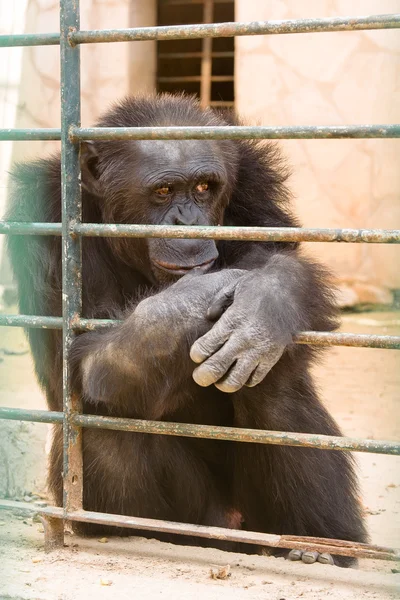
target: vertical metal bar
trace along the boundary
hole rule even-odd
[[[63,547],[64,543],[64,520],[47,515],[40,515],[40,519],[43,525],[44,531],[44,549],[46,553],[48,553],[57,548]]]
[[[80,20],[79,0],[60,0],[60,24],[61,36],[60,40],[61,62],[61,142],[62,146],[61,157],[62,205],[62,279],[63,291],[62,295],[63,315],[63,399],[64,421],[64,453],[63,470],[64,496],[63,500],[64,512],[82,509],[82,430],[71,422],[71,415],[81,412],[81,402],[77,396],[71,395],[70,386],[70,371],[68,361],[70,348],[74,337],[73,324],[80,317],[82,304],[81,291],[81,238],[72,234],[72,226],[81,223],[82,210],[80,180],[80,145],[69,141],[69,128],[74,125],[80,126],[80,54],[79,45],[75,47],[71,46],[68,39],[68,34],[79,30]]]
[[[201,76],[200,99],[202,108],[210,106],[211,96],[212,61],[212,38],[204,38],[202,44]],[[213,0],[204,0],[203,17],[203,23],[211,23],[213,18],[213,8],[214,4]]]

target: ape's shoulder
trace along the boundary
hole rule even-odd
[[[239,162],[237,174],[237,180],[227,212],[227,219],[236,225],[282,227],[292,227],[299,226],[299,222],[292,213],[291,199],[292,195],[287,184],[290,171],[277,143],[250,141],[240,141]]]
[[[60,217],[61,205],[60,201],[61,187],[61,169],[59,156],[55,156],[45,159],[40,159],[15,164],[10,173],[10,194],[6,218],[11,221],[58,221]]]

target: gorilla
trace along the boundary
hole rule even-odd
[[[293,335],[300,330],[333,331],[337,326],[337,312],[325,269],[305,256],[298,243],[149,238],[83,237],[83,316],[87,318],[117,318],[123,322],[103,330],[81,332],[74,340],[70,353],[74,390],[81,395],[84,413],[130,418],[296,432],[342,435],[320,400],[309,371],[318,353],[314,347],[293,344]],[[106,430],[86,429],[83,433],[84,508],[93,511],[282,534],[335,538],[363,542],[367,540],[351,456],[344,452]],[[288,170],[275,144],[237,140],[133,140],[82,142],[81,155],[83,223],[289,227],[299,226],[289,207]],[[19,309],[24,314],[62,316],[61,239],[55,236],[9,236],[9,252],[19,291]],[[192,97],[163,95],[146,98],[129,97],[114,105],[98,122],[99,127],[179,126],[220,126],[240,123],[235,115],[202,108]],[[59,155],[14,166],[12,193],[7,218],[12,221],[61,222],[61,171]],[[57,330],[29,329],[28,334],[38,379],[46,394],[49,410],[62,411],[62,335]],[[62,505],[62,427],[55,426],[49,469],[49,485],[57,505]],[[74,525],[81,534],[133,534],[131,529],[82,523]],[[294,551],[288,557],[309,562],[317,560],[348,566],[354,559]],[[201,543],[231,550],[239,549],[236,543],[185,538],[159,533],[157,538],[180,543]],[[257,551],[257,547],[240,547],[243,551]]]

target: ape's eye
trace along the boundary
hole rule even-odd
[[[172,190],[170,186],[163,186],[161,187],[156,189],[155,192],[157,195],[162,196],[166,196],[170,194]]]
[[[206,182],[200,182],[200,183],[196,185],[196,192],[201,194],[202,193],[206,192],[209,188],[209,184]]]

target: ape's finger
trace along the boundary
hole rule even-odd
[[[228,307],[232,304],[234,297],[234,293],[237,282],[233,282],[229,287],[225,288],[219,293],[210,306],[207,311],[207,318],[212,321],[219,319]]]
[[[262,357],[262,360],[251,375],[245,385],[248,387],[253,387],[259,384],[266,376],[273,367],[278,361],[282,355],[284,350],[284,346],[276,345],[271,345],[268,352]]]
[[[212,328],[212,329],[196,341],[192,346],[190,350],[190,358],[197,363],[201,363],[206,359],[219,350],[224,343],[229,339],[233,328],[225,313]]]
[[[249,378],[254,369],[254,362],[242,359],[239,359],[228,372],[226,376],[219,380],[215,385],[219,390],[228,393],[233,393],[241,389]]]
[[[270,370],[270,364],[260,363],[256,368],[251,374],[249,378],[245,384],[248,387],[253,387],[259,384],[266,376]]]
[[[193,371],[193,380],[201,386],[206,387],[214,383],[215,383],[223,377],[234,362],[236,361],[240,348],[238,341],[230,339],[214,354]]]

